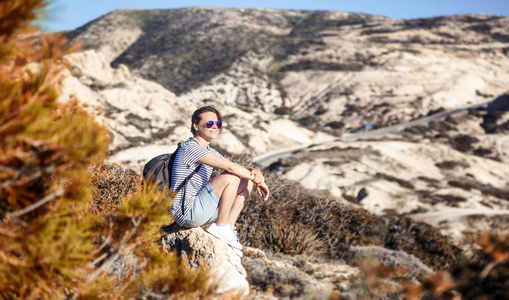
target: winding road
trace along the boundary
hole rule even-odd
[[[452,110],[421,118],[410,122],[387,127],[382,128],[372,131],[346,135],[338,139],[337,141],[349,142],[361,139],[366,139],[400,131],[413,127],[427,124],[433,121],[444,119],[449,116],[455,115],[479,108],[484,108],[497,99],[481,103],[462,108]],[[309,147],[312,144],[310,144],[300,146],[277,151],[260,156],[254,158],[254,161],[262,165],[263,169],[267,167],[272,163],[282,158],[285,158],[290,156],[296,151]]]

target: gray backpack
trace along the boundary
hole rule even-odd
[[[172,153],[163,154],[155,157],[145,164],[143,171],[143,177],[146,181],[148,185],[157,184],[157,190],[161,191],[165,189],[169,192],[171,190],[173,196],[177,194],[187,183],[193,175],[197,173],[201,167],[201,163],[176,189],[172,189],[172,184],[171,182],[173,165],[176,156],[181,147],[181,143],[179,143],[177,149]]]

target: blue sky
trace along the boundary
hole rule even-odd
[[[43,23],[44,30],[48,32],[67,30],[72,30],[109,12],[119,9],[167,9],[187,7],[225,7],[248,8],[264,8],[302,10],[331,10],[364,13],[384,16],[397,19],[409,19],[449,15],[477,13],[484,13],[509,16],[509,0],[315,0],[311,1],[289,0],[268,1],[264,0],[251,1],[238,0],[234,1],[226,0],[211,1],[207,0],[188,0],[184,1],[172,0],[53,0],[49,10],[48,20]]]

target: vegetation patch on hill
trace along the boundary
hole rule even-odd
[[[328,62],[316,61],[307,60],[303,60],[296,63],[286,65],[278,69],[279,72],[299,71],[310,70],[335,71],[344,71],[357,72],[362,70],[364,66],[357,64],[344,64]]]

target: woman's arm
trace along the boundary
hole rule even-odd
[[[224,158],[220,158],[212,154],[207,154],[197,161],[212,167],[221,169],[228,172],[240,177],[248,179],[252,181],[256,184],[256,189],[258,193],[263,199],[265,202],[268,198],[270,193],[268,188],[260,171],[256,169],[251,168],[251,172],[248,168],[232,162]]]
[[[251,180],[255,180],[255,175],[251,171],[244,167],[238,164],[232,162],[224,158],[220,158],[212,154],[207,154],[198,160],[198,162],[226,171],[235,175],[241,178],[245,178]]]

